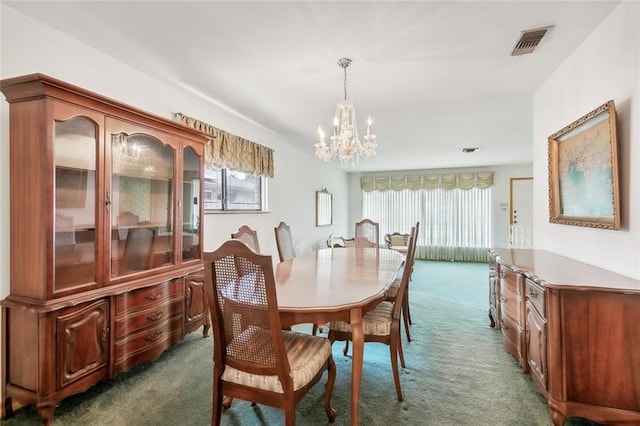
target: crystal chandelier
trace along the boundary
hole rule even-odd
[[[340,58],[337,63],[344,71],[344,101],[337,104],[336,111],[333,121],[333,134],[330,138],[330,144],[325,144],[325,136],[320,126],[318,128],[318,142],[314,144],[315,148],[315,154],[319,159],[329,162],[333,162],[336,158],[340,159],[342,167],[349,169],[357,164],[360,158],[367,158],[376,154],[376,135],[371,134],[371,129],[372,121],[370,115],[367,122],[367,131],[363,142],[359,140],[356,118],[356,113],[353,104],[347,101],[347,74],[346,70],[352,60],[348,58]]]

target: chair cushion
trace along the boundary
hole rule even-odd
[[[390,238],[390,246],[406,246],[405,237],[402,235],[391,235]]]
[[[390,335],[392,322],[392,315],[394,304],[388,301],[383,301],[372,310],[365,314],[362,321],[364,334],[382,336]],[[342,321],[332,321],[330,324],[330,328],[337,331],[347,332],[351,333],[351,326],[348,322]]]
[[[290,366],[294,390],[299,389],[308,383],[322,368],[324,364],[331,354],[332,349],[329,341],[325,338],[292,331],[283,331],[284,342]],[[261,375],[248,373],[232,367],[226,366],[222,376],[222,380],[280,393],[284,393],[279,378],[275,375]],[[260,329],[262,331],[269,331]]]

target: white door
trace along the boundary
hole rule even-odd
[[[525,247],[533,247],[533,234],[532,230],[533,222],[533,177],[525,177],[523,178],[511,178],[510,182],[511,186],[510,223],[509,241],[512,246]]]

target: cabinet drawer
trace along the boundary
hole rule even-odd
[[[518,286],[518,282],[519,274],[518,274],[512,270],[505,267],[500,267],[500,274],[502,285],[507,287],[519,294],[520,290]]]
[[[176,297],[182,296],[183,290],[182,280],[173,280],[167,282],[137,290],[124,294],[118,296],[116,300],[116,316],[134,309],[143,309],[170,299]]]
[[[181,332],[183,319],[183,315],[177,315],[168,319],[154,327],[145,329],[141,332],[129,335],[116,341],[115,346],[115,356],[116,362],[119,362],[121,359],[148,349],[169,339],[171,335],[178,331]]]
[[[508,317],[503,316],[501,320],[501,331],[503,335],[504,339],[504,345],[505,351],[509,353],[521,363],[521,353],[520,328],[518,324],[512,319]]]
[[[177,298],[149,308],[131,315],[116,319],[115,326],[115,339],[119,339],[126,335],[148,327],[152,327],[164,321],[171,316],[182,313],[183,303],[182,298]]]
[[[545,309],[545,295],[544,288],[535,283],[529,279],[526,279],[525,284],[525,294],[526,300],[530,301],[531,303],[536,309],[543,318],[546,316]]]
[[[500,299],[501,312],[511,317],[512,320],[516,322],[516,324],[520,325],[520,305],[521,301],[520,297],[511,287],[507,286],[502,281]]]

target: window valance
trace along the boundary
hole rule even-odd
[[[205,150],[205,166],[229,168],[248,173],[269,177],[274,177],[274,150],[237,136],[198,120],[180,113],[176,113],[176,117],[180,120],[182,124],[200,131],[211,136],[206,145]]]
[[[437,188],[450,189],[458,188],[463,189],[469,189],[476,187],[484,189],[493,186],[493,180],[494,172],[471,172],[467,173],[432,174],[424,175],[390,176],[366,176],[361,178],[361,188],[364,192],[379,191],[387,191],[391,190],[398,191],[405,189],[417,190],[422,189],[435,189]]]

